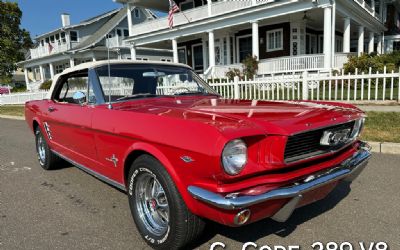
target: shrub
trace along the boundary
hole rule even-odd
[[[40,87],[39,89],[44,90],[49,90],[51,87],[52,81],[50,80],[46,80],[48,81],[43,82]]]
[[[259,62],[256,56],[249,56],[245,58],[242,63],[243,65],[243,75],[247,77],[247,79],[253,79],[256,74],[258,70],[258,66]]]
[[[363,54],[360,56],[351,56],[348,62],[343,66],[345,74],[349,73],[354,74],[357,68],[359,73],[363,72],[368,73],[371,67],[372,73],[381,72],[385,71],[384,70],[385,65],[388,73],[393,71],[397,72],[400,65],[400,52],[397,51],[389,54],[379,55],[375,53],[367,54]]]
[[[243,78],[240,69],[233,68],[235,69],[228,69],[230,70],[226,73],[226,77],[231,81],[233,81],[236,76],[237,76],[241,79]]]

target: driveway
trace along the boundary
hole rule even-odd
[[[0,249],[148,249],[138,233],[131,218],[126,195],[122,192],[67,164],[62,169],[53,171],[43,171],[38,165],[34,148],[34,138],[23,121],[0,119]],[[351,187],[347,185],[340,185],[324,200],[297,210],[287,223],[278,223],[268,219],[242,228],[233,229],[211,223],[202,238],[191,247],[201,249],[208,249],[213,242],[222,242],[226,244],[226,249],[242,249],[242,245],[247,241],[257,242],[258,246],[299,245],[303,249],[313,249],[309,246],[315,241],[328,242],[333,241],[339,243],[346,241],[353,244],[355,250],[361,249],[359,241],[369,246],[370,242],[386,242],[392,250],[400,249],[400,156],[375,154],[367,168]]]

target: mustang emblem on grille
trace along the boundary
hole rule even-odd
[[[336,146],[340,144],[344,143],[349,139],[350,135],[351,129],[344,129],[340,130],[330,130],[324,131],[324,133],[322,137],[321,136],[320,144],[324,146]]]

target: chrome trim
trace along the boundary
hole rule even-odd
[[[303,182],[297,183],[291,186],[275,189],[266,193],[254,196],[230,196],[229,194],[225,197],[217,193],[211,192],[202,188],[194,186],[189,186],[188,191],[192,196],[194,198],[216,207],[228,210],[232,210],[241,209],[264,202],[271,200],[293,198],[307,192],[318,188],[333,182],[344,179],[350,181],[354,180],[367,164],[369,159],[371,156],[370,147],[367,143],[361,142],[359,149],[354,155],[335,167],[329,169],[317,175],[311,175],[304,178]]]
[[[57,152],[53,150],[51,150],[53,153],[59,157],[75,166],[81,170],[99,179],[104,182],[113,186],[123,191],[126,191],[126,187],[124,185],[117,182],[107,177],[95,172],[92,170],[80,164]]]

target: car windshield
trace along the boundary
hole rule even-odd
[[[203,95],[219,95],[196,74],[190,69],[185,67],[168,65],[146,64],[110,64],[110,77],[109,74],[108,65],[103,66],[96,69],[97,74],[106,100],[110,94],[112,102],[141,98],[151,98],[163,96]]]

